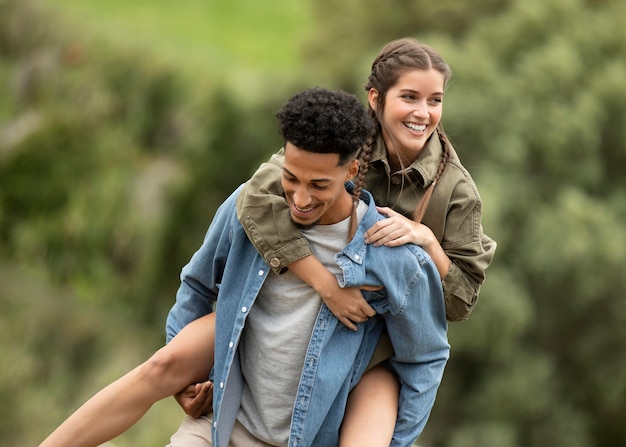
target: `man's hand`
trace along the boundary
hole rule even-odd
[[[187,414],[195,418],[199,418],[208,413],[212,412],[213,390],[213,384],[210,380],[205,382],[190,385],[180,392],[174,395],[175,399]]]

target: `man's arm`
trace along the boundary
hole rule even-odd
[[[425,260],[410,282],[413,286],[405,301],[405,306],[385,316],[388,333],[395,351],[390,361],[400,380],[401,386],[398,415],[391,446],[396,447],[410,447],[421,433],[427,421],[435,401],[437,390],[442,379],[445,366],[449,357],[449,346],[447,338],[447,326],[444,302],[439,273],[431,260]],[[409,246],[411,250],[420,250],[416,247]]]
[[[166,336],[168,342],[186,325],[198,318],[212,312],[214,304],[217,299],[219,286],[230,247],[232,223],[235,218],[235,203],[240,187],[220,206],[206,234],[202,245],[183,269],[180,276],[181,283],[176,296],[176,301],[168,315],[166,325]]]

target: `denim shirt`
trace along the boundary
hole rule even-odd
[[[399,378],[401,385],[398,416],[391,446],[411,446],[423,429],[432,408],[449,354],[446,317],[440,277],[431,259],[420,247],[410,244],[398,247],[376,247],[364,243],[364,232],[375,222],[383,218],[377,211],[370,195],[365,190],[362,196],[368,207],[355,236],[343,251],[334,257],[343,271],[341,286],[377,285],[383,288],[375,292],[363,291],[365,298],[378,314],[359,325],[357,331],[350,330],[340,323],[325,305],[321,306],[311,336],[300,377],[300,381],[293,409],[289,447],[313,446],[318,447],[336,446],[349,392],[357,383],[368,365],[382,332],[386,328],[394,348],[390,363]],[[238,347],[247,316],[268,274],[274,274],[247,237],[236,216],[235,205],[241,186],[219,208],[200,248],[183,269],[176,301],[167,318],[167,333],[168,341],[189,322],[216,309],[215,359],[213,372],[214,390],[213,446],[227,446],[239,409],[243,386]]]

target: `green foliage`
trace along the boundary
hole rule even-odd
[[[432,416],[419,445],[435,447],[568,445],[574,447],[623,445],[626,441],[622,418],[626,411],[626,307],[620,301],[626,294],[626,178],[621,171],[626,159],[626,3],[617,0],[439,1],[320,1],[276,6],[282,13],[265,11],[284,25],[268,25],[276,34],[257,41],[274,50],[271,57],[241,37],[246,17],[261,15],[260,6],[239,2],[219,4],[229,12],[218,37],[202,35],[192,17],[215,20],[217,4],[198,14],[191,0],[177,4],[178,16],[170,2],[123,3],[137,29],[126,28],[113,17],[121,4],[65,0],[71,18],[83,17],[84,29],[78,29],[35,0],[0,0],[0,300],[3,310],[0,320],[0,394],[5,404],[0,412],[0,440],[8,445],[31,445],[45,434],[32,432],[32,414],[45,415],[37,428],[47,432],[93,392],[139,362],[161,343],[163,322],[178,285],[177,274],[201,240],[217,205],[280,145],[272,113],[297,86],[330,85],[360,93],[374,55],[385,41],[410,34],[440,49],[455,73],[446,94],[444,124],[463,162],[477,181],[484,203],[484,228],[500,244],[476,311],[466,323],[450,325],[452,355]],[[155,409],[119,443],[123,445],[163,444],[181,416],[178,409],[167,406]],[[157,10],[172,17],[160,35],[153,29]],[[300,40],[294,36],[307,36],[298,71],[292,50]],[[311,6],[314,28],[305,26],[302,12]],[[254,61],[268,78],[249,68]],[[146,51],[152,41],[163,51]],[[269,35],[268,28],[260,27],[256,35]]]
[[[0,85],[0,292],[3,306],[0,393],[5,403],[0,426],[0,444],[32,445],[94,391],[138,363],[163,341],[163,321],[176,293],[178,272],[199,244],[217,205],[248,177],[255,166],[280,146],[273,114],[286,95],[287,84],[250,103],[245,89],[238,93],[222,85],[214,89],[206,79],[192,83],[174,67],[134,49],[57,31],[65,21],[35,1],[2,0],[0,19],[0,79],[8,81]],[[181,418],[181,410],[164,403],[149,420],[167,420],[161,431],[138,427],[120,440],[130,445],[163,443]],[[38,430],[28,429],[33,414],[44,414],[38,420]],[[270,91],[260,78],[256,87]],[[32,33],[26,22],[40,27]]]

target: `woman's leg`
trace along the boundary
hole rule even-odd
[[[97,393],[74,413],[43,442],[40,447],[70,446],[77,447],[95,447],[121,434],[137,422],[154,403],[181,390],[191,383],[203,381],[207,378],[213,363],[215,323],[214,313],[190,323],[168,344],[156,352],[144,363]]]
[[[349,396],[340,435],[340,447],[388,447],[391,441],[397,416],[400,385],[396,377],[389,371],[381,365],[377,365],[365,373],[359,382],[351,392]]]

